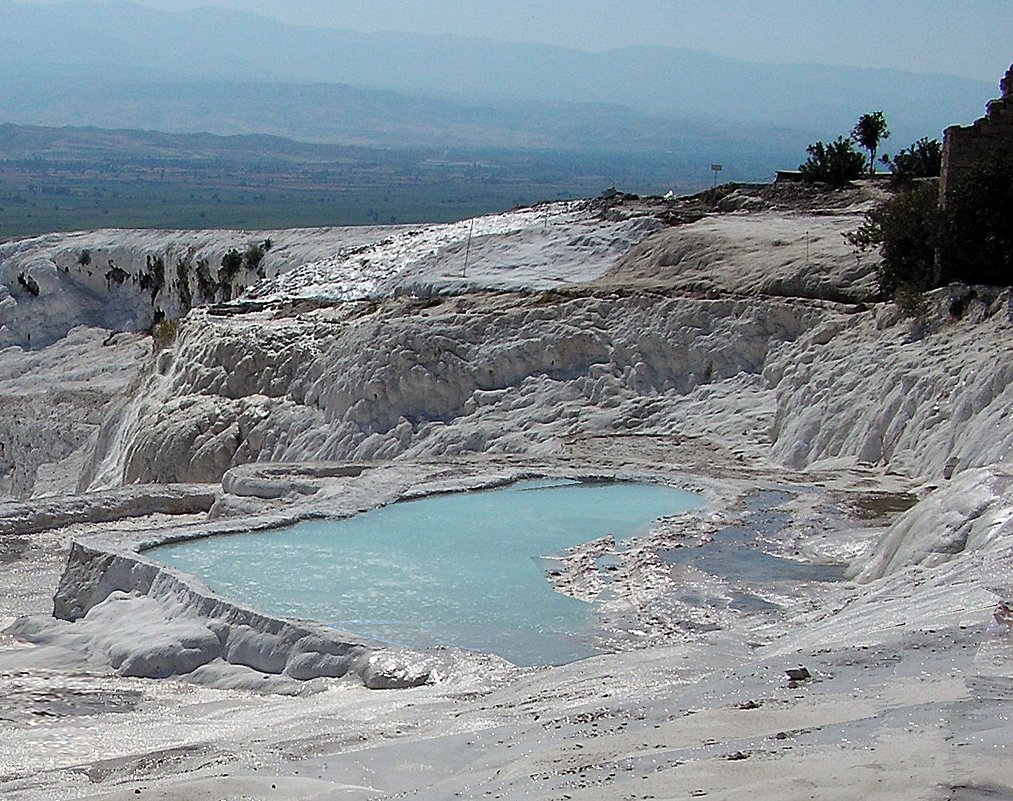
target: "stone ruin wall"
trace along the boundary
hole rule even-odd
[[[962,175],[975,161],[998,152],[1013,152],[1013,64],[999,84],[1001,94],[1000,98],[989,102],[986,108],[986,115],[969,126],[951,126],[944,131],[940,192],[943,205]]]

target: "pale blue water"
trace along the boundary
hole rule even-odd
[[[597,653],[593,645],[595,617],[589,604],[555,593],[547,579],[545,557],[610,533],[623,539],[648,526],[654,519],[704,505],[700,496],[655,484],[525,481],[497,490],[449,494],[393,504],[341,521],[307,521],[287,529],[216,537],[161,547],[148,552],[153,557],[203,579],[220,594],[270,614],[315,619],[353,633],[417,648],[446,644],[498,654],[518,664],[561,664]]]

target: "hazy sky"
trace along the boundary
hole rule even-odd
[[[169,10],[213,6],[244,10],[287,22],[365,31],[395,30],[546,42],[579,49],[600,50],[639,44],[689,47],[757,61],[822,63],[895,68],[919,72],[938,71],[996,82],[1013,60],[1013,0],[134,0],[142,4]],[[21,0],[28,2],[53,2],[49,0]]]

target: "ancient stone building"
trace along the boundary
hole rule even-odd
[[[989,102],[986,107],[986,115],[969,126],[951,126],[944,131],[944,135],[940,191],[942,203],[945,204],[948,195],[956,185],[963,171],[980,158],[999,152],[1013,153],[1013,64],[999,83],[1001,97]]]

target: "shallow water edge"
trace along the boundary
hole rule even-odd
[[[497,654],[521,666],[560,664],[602,653],[593,604],[557,590],[548,579],[553,557],[560,557],[564,551],[606,535],[622,539],[647,531],[658,519],[703,507],[703,497],[660,483],[526,479],[501,488],[438,495],[398,502],[346,519],[306,521],[290,528],[225,536],[165,546],[148,552],[152,557],[201,578],[224,595],[270,613],[323,620],[338,628],[406,647],[425,648],[450,645]]]
[[[216,594],[200,580],[159,563],[142,552],[158,544],[258,528],[271,528],[314,517],[344,517],[405,497],[491,486],[531,477],[664,481],[711,494],[722,492],[714,485],[669,473],[631,469],[604,470],[585,466],[509,465],[481,463],[462,468],[460,464],[371,465],[357,476],[316,478],[317,494],[290,503],[272,513],[202,525],[109,537],[81,538],[75,541],[54,602],[55,616],[73,622],[75,646],[103,651],[120,674],[157,678],[184,675],[201,682],[220,683],[222,673],[247,675],[247,685],[255,679],[270,690],[272,677],[282,682],[307,682],[318,678],[355,677],[371,688],[405,687],[438,682],[459,671],[513,669],[508,663],[495,657],[448,648],[421,650],[398,648],[336,630],[317,622],[268,616]],[[16,624],[10,633],[28,642],[45,643],[57,636],[34,618]],[[309,480],[305,464],[292,471],[304,485]],[[133,628],[119,624],[126,616],[138,622]]]

